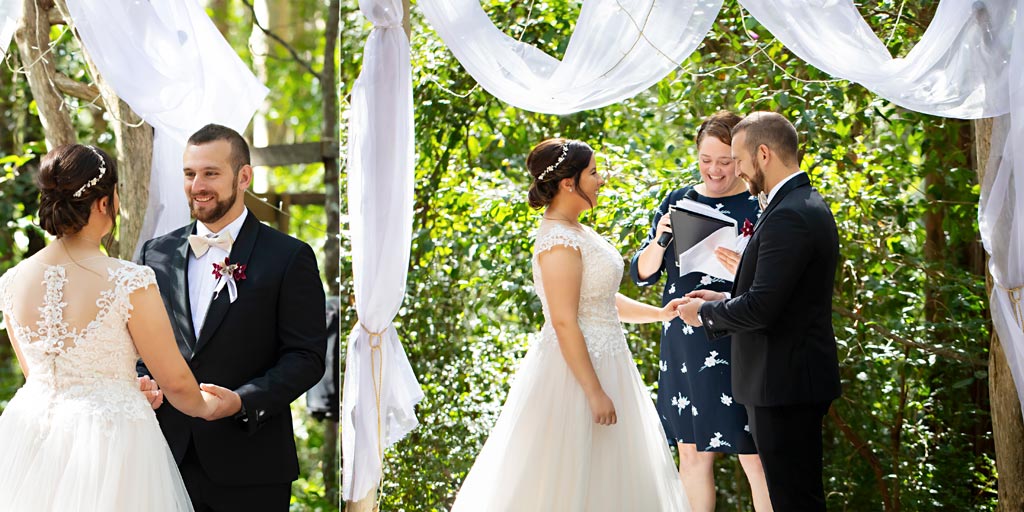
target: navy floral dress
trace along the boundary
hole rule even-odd
[[[733,400],[730,375],[731,339],[708,340],[703,327],[690,327],[677,318],[663,324],[660,352],[657,408],[669,443],[695,444],[698,451],[750,454],[757,453],[750,432],[744,407]],[[641,248],[632,259],[630,269],[631,279],[641,287],[657,284],[667,269],[667,280],[663,295],[663,305],[694,290],[703,289],[725,292],[731,291],[733,283],[698,272],[680,276],[671,244],[658,271],[644,280],[638,276],[638,255],[653,241],[656,228],[663,214],[667,213],[669,205],[678,203],[692,187],[688,186],[670,193],[654,213],[651,231]],[[713,207],[735,219],[741,227],[746,219],[754,224],[760,212],[756,198],[745,191],[737,195],[715,198],[697,195],[696,200]]]

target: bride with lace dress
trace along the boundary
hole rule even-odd
[[[626,510],[672,512],[690,510],[651,397],[638,372],[619,322],[643,323],[675,319],[678,299],[659,309],[618,295],[625,260],[608,241],[576,220],[582,212],[593,207],[603,180],[596,168],[593,150],[580,140],[550,139],[539,144],[529,155],[526,165],[534,178],[528,197],[533,208],[547,207],[537,233],[532,261],[535,288],[544,308],[545,324],[523,359],[498,420],[462,486],[452,512],[552,510],[570,512],[621,511]]]
[[[39,223],[58,240],[0,276],[0,303],[6,328],[26,380],[0,416],[0,509],[31,512],[63,511],[192,511],[191,502],[149,402],[140,389],[135,367],[141,353],[169,401],[179,410],[200,418],[214,413],[218,399],[201,391],[179,352],[151,269],[102,255],[98,242],[113,229],[118,208],[116,162],[99,149],[75,144],[58,147],[43,158],[38,179],[41,192]]]

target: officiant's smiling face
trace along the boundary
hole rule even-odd
[[[225,140],[216,140],[198,145],[188,144],[184,154],[184,186],[192,216],[213,230],[228,213],[241,213],[242,193],[251,179],[251,168],[247,165],[234,170],[231,144]],[[233,214],[229,222],[238,216]]]
[[[736,173],[734,161],[732,157],[731,146],[712,136],[707,136],[701,142],[698,149],[699,156],[698,165],[701,177],[705,186],[707,195],[713,197],[721,197],[738,193],[737,188],[738,177]]]

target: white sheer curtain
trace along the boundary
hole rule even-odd
[[[343,498],[351,501],[362,500],[381,480],[383,450],[400,440],[417,425],[414,406],[424,397],[392,323],[399,310],[405,293],[412,230],[414,167],[412,91],[409,41],[402,26],[403,10],[402,0],[360,0],[360,10],[374,25],[365,45],[362,72],[352,89],[349,131],[348,189],[354,287],[359,322],[349,336],[344,379],[342,412]]]
[[[154,127],[155,133],[148,208],[140,237],[141,242],[180,227],[189,221],[189,211],[182,187],[182,156],[187,139],[197,129],[208,123],[221,124],[242,132],[268,92],[230,46],[196,0],[141,2],[134,0],[67,0],[68,9],[84,46],[100,72],[119,96],[141,117]]]
[[[23,0],[0,0],[0,62],[6,58],[10,42],[13,36],[23,12]]]
[[[882,41],[874,33],[851,0],[740,0],[741,4],[785,46],[808,63],[834,76],[854,81],[883,97],[910,110],[946,117],[963,118],[991,117],[1007,113],[1010,83],[1008,73],[1016,0],[942,0],[930,25],[920,40],[904,58],[892,58]]]
[[[576,27],[561,61],[530,44],[517,41],[497,28],[483,10],[478,0],[421,0],[418,4],[428,20],[463,66],[484,89],[505,102],[526,110],[556,114],[565,114],[609,105],[633,96],[655,84],[687,58],[704,38],[721,8],[722,0],[587,0],[583,3]]]
[[[1024,404],[1024,193],[1024,153],[1019,145],[1024,139],[1024,92],[1021,88],[1024,83],[1024,24],[1018,19],[1014,28],[1013,51],[1009,66],[1010,94],[1010,115],[997,118],[994,124],[990,159],[982,186],[979,214],[979,224],[985,249],[991,257],[989,267],[995,282],[990,299],[990,308],[996,330],[1002,341],[1018,394]],[[1018,15],[1024,11],[1024,0],[1018,0]]]

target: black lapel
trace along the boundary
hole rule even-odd
[[[180,240],[175,252],[175,261],[182,263],[173,268],[172,297],[174,316],[173,320],[176,327],[181,333],[187,346],[179,346],[184,357],[190,358],[196,345],[196,336],[191,311],[188,281],[188,265],[190,261],[188,235],[195,232],[195,221]]]
[[[229,257],[229,261],[234,264],[248,264],[257,238],[261,222],[251,212],[247,212],[245,220],[239,233],[238,238],[233,244]],[[226,288],[221,290],[216,299],[212,301],[206,316],[194,353],[198,353],[216,331],[230,307],[230,297]],[[238,283],[239,294],[245,293],[244,281]]]
[[[758,218],[754,226],[754,232],[756,233],[757,229],[781,201],[783,197],[791,191],[801,186],[810,185],[808,174],[804,173],[791,179],[782,186],[771,202]],[[744,263],[747,253],[745,250],[739,262],[733,282],[733,286],[732,293],[734,297],[737,293],[736,282]]]
[[[809,178],[806,173],[802,173],[785,183],[779,190],[777,194],[773,197],[772,201],[762,213],[755,224],[754,228],[755,232],[768,216],[789,192],[798,187],[810,184]]]

